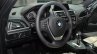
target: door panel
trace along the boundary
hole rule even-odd
[[[96,32],[97,30],[97,23],[89,23],[88,26],[87,30],[90,32]]]
[[[93,10],[92,14],[89,19],[88,24],[88,30],[92,32],[93,31],[97,31],[97,7]]]
[[[13,6],[16,1],[17,0],[0,0],[0,54],[7,54],[7,50],[5,44],[5,40],[6,32],[5,28],[7,24],[8,16],[10,12],[10,10],[11,10]]]

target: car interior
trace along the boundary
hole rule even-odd
[[[0,42],[2,42],[0,50],[3,51],[2,49],[7,49],[2,54],[6,53],[7,54],[97,54],[97,18],[97,0],[15,0],[17,1],[12,0],[11,2],[9,0],[9,5],[7,6],[6,4],[5,9],[3,6],[0,6],[0,9],[1,10],[1,8],[4,8],[4,11],[1,11],[0,12],[0,15],[5,16],[6,19],[1,19],[2,17],[0,16],[0,25],[1,23],[0,28],[4,28],[2,27],[5,26],[5,30],[1,29],[3,32],[0,31]],[[4,14],[4,12],[8,12],[10,13],[5,13],[6,15],[5,15],[2,14]],[[7,9],[10,8],[11,8],[11,10]],[[12,1],[13,1],[15,2],[12,3]],[[7,15],[9,17],[6,17],[6,16]],[[1,22],[4,21],[5,23]],[[4,45],[4,48],[1,47],[3,47]],[[0,5],[2,2],[0,1],[1,2]],[[6,8],[7,7],[9,8]]]

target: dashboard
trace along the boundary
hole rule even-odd
[[[27,12],[23,13],[24,18],[28,21],[28,24],[29,22],[31,27],[35,27],[35,19],[37,16],[37,11],[40,9],[38,8],[42,6],[35,6],[35,7],[28,10]],[[57,17],[65,18],[66,21],[68,21],[68,20],[67,16],[66,16],[64,11],[58,7],[56,6],[55,6],[53,11],[54,15],[59,16]],[[72,22],[75,28],[75,26],[77,21],[75,13],[75,11],[71,10],[70,9],[68,5],[69,4],[62,4],[68,9],[68,13],[69,12],[72,19]],[[50,7],[47,7],[47,10],[44,10],[44,12],[41,18],[43,19],[48,17],[50,15],[49,11]]]
[[[7,45],[11,46],[10,45],[10,44],[15,45],[16,45],[17,42],[18,44],[24,42],[29,41],[36,38],[37,36],[36,30],[35,27],[35,23],[37,15],[37,13],[39,9],[43,4],[35,4],[31,5],[26,6],[28,7],[23,7],[13,8],[9,16],[9,20],[8,23],[6,31],[7,29],[7,35],[5,40],[7,41]],[[78,22],[77,14],[75,14],[81,10],[77,9],[79,10],[76,9],[75,11],[75,7],[73,10],[72,6],[71,6],[68,4],[62,4],[68,9],[68,13],[69,12],[72,19],[73,28],[75,28],[77,23],[78,23],[77,20]],[[66,18],[65,19],[67,22],[68,20],[67,16],[66,16],[64,11],[59,8],[60,7],[55,6],[54,9],[53,13],[58,16],[62,18]],[[47,7],[47,8],[44,13],[42,17],[42,19],[43,19],[49,16],[50,13],[48,12],[50,8],[51,7]]]
[[[37,15],[35,11],[32,11],[30,12],[25,15],[25,19],[27,19],[27,20],[31,25],[31,27],[34,27],[35,25],[35,19]],[[52,11],[55,13],[53,14],[59,17],[64,18],[65,18],[66,21],[68,21],[68,19],[64,12],[65,11],[60,10],[62,11]],[[74,26],[76,23],[76,17],[74,11],[70,10],[67,12],[69,12],[71,16],[73,22],[72,22]],[[42,18],[42,19],[47,17],[49,14],[50,13],[44,13],[43,17]]]

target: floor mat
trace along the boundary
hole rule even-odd
[[[22,47],[14,48],[13,50],[13,54],[33,54],[32,51],[33,53],[33,48],[30,46],[25,46],[27,47],[23,46]]]

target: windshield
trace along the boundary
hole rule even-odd
[[[64,3],[73,4],[79,4],[83,2],[83,0],[17,0],[17,4],[16,2],[15,7],[24,6],[35,3],[45,3],[51,1],[56,1]]]

